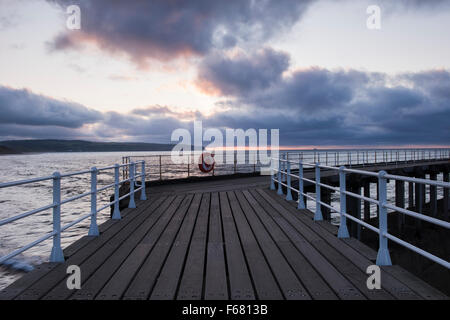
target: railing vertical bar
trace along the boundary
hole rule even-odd
[[[53,245],[50,257],[50,262],[57,262],[59,263],[64,262],[64,255],[61,246],[61,175],[58,171],[53,174],[53,205],[54,203],[53,212]]]
[[[390,256],[388,249],[388,238],[384,235],[388,233],[387,225],[387,209],[385,206],[387,203],[387,179],[385,178],[386,172],[384,171],[380,171],[378,176],[379,196],[379,248],[377,256],[376,265],[387,266],[393,265],[392,264]]]
[[[321,197],[320,178],[320,168],[319,163],[315,163],[315,180],[316,184],[315,188],[316,192],[316,208],[314,216],[314,220],[317,221],[322,221],[323,219],[322,213],[321,210]]]
[[[120,197],[119,193],[120,189],[119,178],[119,165],[115,163],[114,170],[114,175],[115,179],[114,186],[114,206],[112,218],[114,220],[120,220],[121,218],[120,207],[120,203],[119,199]]]
[[[88,235],[91,236],[99,236],[99,232],[97,222],[97,177],[98,171],[96,167],[92,167],[91,170],[91,221],[89,230]]]

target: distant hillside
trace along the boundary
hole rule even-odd
[[[0,141],[0,154],[13,153],[42,152],[102,152],[125,151],[170,151],[175,146],[171,144],[143,143],[137,142],[97,142],[78,140],[8,140],[6,141]]]
[[[21,152],[18,152],[10,148],[3,146],[0,145],[0,155],[5,154],[16,154]]]

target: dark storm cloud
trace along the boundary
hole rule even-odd
[[[279,81],[283,72],[289,67],[289,55],[283,52],[278,52],[270,48],[266,48],[252,55],[240,54],[232,58],[227,57],[216,53],[203,60],[199,68],[199,78],[198,85],[206,91],[213,87],[223,95],[243,95],[255,90],[260,90],[268,88],[274,83]]]
[[[243,104],[257,106],[261,108],[294,109],[309,112],[317,112],[323,109],[336,108],[344,104],[348,104],[352,100],[357,88],[368,83],[371,77],[365,73],[356,71],[332,71],[318,68],[296,71],[284,77],[281,75],[289,68],[289,54],[275,51],[271,49],[265,49],[255,53],[231,58],[218,55],[206,58],[200,65],[197,84],[207,92],[224,96],[233,96],[237,99],[234,104],[239,105]]]
[[[255,69],[253,61],[266,61],[259,58],[260,52],[244,60],[240,59],[216,59],[202,64],[198,82],[208,87],[210,91],[226,97],[222,104],[231,108],[227,113],[215,115],[211,120],[215,125],[230,124],[234,127],[251,127],[280,128],[284,143],[331,144],[392,144],[415,143],[450,143],[450,72],[443,70],[433,70],[424,72],[400,74],[396,76],[352,70],[331,70],[316,68],[301,70],[282,75],[286,68],[280,68],[267,79],[267,70],[273,70],[274,62],[261,63]],[[244,90],[232,90],[228,88],[238,88],[246,77],[252,79],[252,83],[264,83],[265,85],[255,85]],[[237,77],[230,77],[226,70],[239,70]]]
[[[99,112],[73,102],[57,100],[46,96],[35,94],[28,90],[24,89],[12,89],[4,86],[0,86],[0,123],[4,124],[9,123],[9,124],[32,125],[37,126],[52,125],[70,128],[78,128],[86,124],[97,122],[102,119],[102,114]]]
[[[312,0],[260,0],[252,1],[232,0],[222,1],[200,0],[191,1],[179,0],[168,1],[164,0],[145,1],[141,0],[116,1],[104,0],[83,0],[78,2],[81,8],[82,20],[81,30],[62,33],[52,42],[52,48],[57,50],[80,47],[85,42],[96,43],[100,48],[113,52],[125,53],[138,63],[144,63],[147,58],[166,60],[185,55],[205,55],[213,48],[221,49],[231,47],[240,42],[263,41],[293,25],[307,9]],[[69,5],[77,3],[71,0],[53,0],[64,10]]]

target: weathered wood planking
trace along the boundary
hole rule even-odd
[[[259,183],[254,177],[247,181],[243,179],[202,187],[197,183],[191,190],[188,184],[171,186],[172,194],[167,192],[167,186],[155,187],[150,190],[148,201],[137,201],[138,209],[125,209],[122,213],[123,219],[119,221],[110,220],[100,226],[101,235],[97,237],[84,237],[65,249],[66,262],[62,264],[45,263],[11,285],[0,293],[0,299],[159,299],[237,299],[449,299],[445,295],[398,266],[382,267],[382,290],[368,290],[366,268],[373,263],[377,253],[356,239],[336,239],[337,228],[326,222],[314,222],[310,210],[296,210],[295,202],[289,202]],[[72,264],[80,265],[82,275],[82,288],[78,290],[68,290],[66,284],[66,267]]]

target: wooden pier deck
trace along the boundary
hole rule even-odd
[[[366,285],[367,278],[366,267],[375,263],[376,252],[355,239],[340,240],[336,236],[337,228],[327,222],[314,222],[310,210],[296,210],[294,202],[288,202],[268,189],[267,176],[230,180],[150,187],[147,201],[137,201],[137,209],[122,210],[122,221],[110,220],[100,226],[100,237],[85,236],[65,249],[66,262],[62,264],[44,263],[1,292],[0,299],[218,299],[361,299],[448,299],[445,295],[396,265],[382,268],[381,290],[369,290]],[[66,285],[67,275],[66,270],[69,265],[78,265],[81,269],[81,290],[69,290]]]

